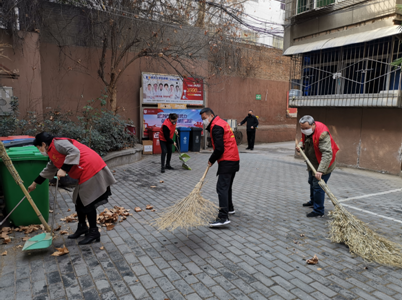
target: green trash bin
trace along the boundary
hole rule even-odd
[[[26,147],[15,147],[7,149],[7,153],[12,161],[15,168],[24,182],[26,188],[34,181],[41,171],[45,168],[49,158],[42,155],[35,146],[28,146]],[[16,183],[1,159],[0,160],[0,182],[4,195],[6,214],[12,210],[24,196],[24,195],[21,189]],[[26,198],[12,214],[11,213],[10,220],[14,226],[27,226],[33,224],[41,224],[41,223],[34,210]],[[31,196],[45,220],[48,221],[49,215],[49,188],[48,179],[31,192]]]

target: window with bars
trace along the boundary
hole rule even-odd
[[[318,8],[319,8],[335,3],[335,0],[297,0],[297,13],[300,13],[312,10]]]
[[[401,42],[395,37],[389,37],[365,43],[307,53],[298,56],[298,59],[293,59],[294,63],[292,67],[292,78],[297,81],[302,96],[317,96],[363,94],[380,94],[390,91],[401,90],[401,69],[397,67],[392,66],[391,62],[402,56]],[[292,82],[292,87],[296,84]]]

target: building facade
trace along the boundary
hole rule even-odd
[[[398,7],[402,1],[392,0],[286,0],[284,55],[291,57],[292,61],[291,69],[289,106],[297,108],[299,117],[308,113],[327,125],[341,149],[338,156],[338,162],[343,165],[395,174],[401,174],[402,139],[401,67],[391,64],[397,59],[402,57],[401,12]]]

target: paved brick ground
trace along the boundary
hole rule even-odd
[[[292,143],[257,145],[254,152],[241,151],[241,169],[235,179],[234,200],[236,215],[231,218],[231,225],[223,229],[199,228],[191,231],[159,232],[151,225],[157,212],[143,211],[118,224],[112,231],[102,232],[101,243],[80,247],[77,241],[58,236],[53,243],[55,247],[66,245],[71,253],[61,257],[50,257],[55,248],[23,254],[17,246],[22,244],[22,234],[15,233],[12,244],[0,245],[0,252],[7,250],[9,255],[0,257],[0,299],[123,299],[171,299],[402,299],[402,270],[364,262],[350,254],[345,246],[331,243],[327,238],[327,217],[319,219],[306,219],[305,214],[311,210],[300,206],[309,198],[306,167],[303,162],[294,158]],[[190,192],[204,172],[209,153],[191,154],[191,171],[182,170],[175,154],[172,165],[179,169],[160,174],[159,157],[147,156],[140,162],[115,169],[118,183],[113,189],[113,195],[108,206],[119,205],[130,209],[152,203],[159,212]],[[401,197],[401,178],[371,172],[347,169],[336,169],[329,182],[330,188],[343,202],[351,212],[391,239],[402,243],[400,217],[402,212]],[[71,232],[76,225],[57,221],[69,213],[68,208],[74,209],[68,192],[63,191],[55,210],[56,222]],[[215,190],[216,180],[214,166],[203,189],[204,197],[217,201]],[[315,254],[320,258],[317,266],[308,266],[304,260]],[[352,200],[347,198],[387,192],[393,192]],[[326,208],[331,209],[329,201]]]

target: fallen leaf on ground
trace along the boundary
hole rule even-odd
[[[153,209],[150,211],[154,212],[157,210]]]
[[[60,234],[63,235],[68,234],[68,231],[62,230],[64,231],[60,231]]]
[[[67,212],[70,212],[71,210],[72,209],[68,209]]]
[[[161,179],[160,183],[164,183],[163,179],[162,181]]]
[[[153,206],[151,205],[146,205],[146,209],[149,210],[153,209]]]
[[[307,264],[311,264],[315,265],[318,264],[318,259],[317,255],[314,255],[314,257],[310,259],[307,260]]]
[[[53,213],[53,210],[49,210],[49,213]]]
[[[140,212],[143,210],[139,207],[135,207],[134,211],[136,212]]]
[[[68,223],[70,222],[74,222],[78,221],[77,214],[78,213],[74,213],[70,215],[65,218],[60,219],[60,220]]]
[[[113,230],[112,229],[116,226],[112,224],[111,224],[106,226],[107,231]]]
[[[17,248],[23,248],[23,246],[22,245],[18,245]]]
[[[321,268],[317,268],[318,271],[321,271],[323,269]]]
[[[24,236],[23,241],[26,241],[30,239],[30,237],[25,237]]]
[[[9,237],[5,238],[3,240],[4,245],[5,244],[7,244],[11,242],[11,238]]]
[[[60,225],[53,230],[56,231],[57,231],[61,229],[61,225]]]
[[[9,227],[3,227],[2,230],[2,232],[10,232],[11,230],[11,228]]]
[[[304,234],[300,234],[300,237],[304,237],[305,235]]]
[[[99,248],[101,249],[99,250],[104,250],[104,246],[103,246]]]
[[[156,188],[156,186],[149,186],[152,188]]]
[[[7,251],[5,251],[0,255],[2,256],[6,256],[7,255]]]
[[[52,254],[51,256],[61,256],[69,253],[69,252],[65,245],[63,245],[63,248],[56,248],[57,251]]]

